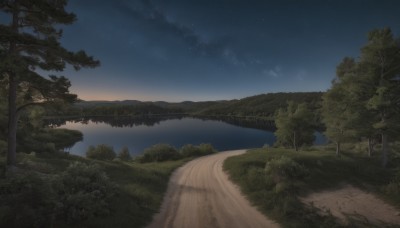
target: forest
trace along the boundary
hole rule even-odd
[[[166,102],[162,101],[156,102],[143,102],[134,100],[116,101],[79,101],[68,107],[63,110],[46,110],[45,116],[79,116],[83,117],[96,116],[131,116],[150,115],[183,114],[202,116],[239,117],[253,117],[273,120],[275,112],[280,108],[286,107],[286,101],[292,101],[298,103],[307,103],[311,109],[318,113],[322,105],[322,92],[293,92],[289,93],[270,93],[247,97],[240,99],[217,101],[191,102],[192,101],[176,102]]]

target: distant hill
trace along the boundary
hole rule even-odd
[[[81,101],[74,104],[74,105],[78,107],[93,107],[97,106],[97,107],[101,106],[105,106],[122,105],[136,105],[142,103],[144,103],[143,102],[136,100],[132,100],[114,101],[83,101],[83,100]]]
[[[321,102],[322,92],[295,92],[291,93],[272,93],[264,94],[248,97],[241,99],[214,101],[209,101],[195,102],[191,101],[173,102],[158,101],[154,102],[144,102],[136,100],[110,101],[81,101],[75,104],[73,110],[74,114],[93,115],[134,115],[157,114],[167,114],[176,113],[200,115],[225,116],[234,116],[273,117],[276,111],[280,108],[286,107],[288,101],[293,101],[296,103],[300,103],[304,102],[308,104],[311,109],[318,111],[321,106]]]
[[[293,93],[275,93],[263,94],[244,98],[239,100],[235,100],[227,101],[216,103],[204,109],[198,111],[199,114],[210,115],[221,115],[244,116],[257,116],[272,117],[279,108],[283,108],[287,106],[287,101],[293,101],[296,103],[307,103],[311,109],[318,110],[321,106],[322,92],[295,92]]]

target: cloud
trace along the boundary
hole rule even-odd
[[[232,48],[228,47],[229,41],[228,37],[206,41],[202,39],[200,35],[196,33],[194,29],[172,20],[167,17],[165,13],[160,10],[151,0],[142,0],[135,2],[128,1],[122,2],[118,2],[118,10],[122,13],[133,18],[133,19],[145,22],[159,31],[166,33],[171,34],[180,39],[189,46],[188,50],[194,51],[202,56],[209,57],[215,57],[220,58],[234,65],[244,64],[245,61],[240,59],[239,56]]]
[[[231,63],[235,65],[243,65],[245,64],[241,61],[239,59],[237,55],[233,50],[229,48],[225,48],[223,51],[222,56],[223,54],[224,59]]]
[[[274,78],[277,78],[282,76],[282,68],[278,65],[276,66],[272,69],[266,69],[263,71],[263,75],[264,74]]]
[[[308,74],[307,71],[303,70],[300,70],[296,73],[295,78],[300,81],[306,80],[305,79]]]

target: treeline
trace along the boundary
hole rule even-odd
[[[288,101],[292,101],[296,103],[307,103],[312,110],[319,110],[321,106],[321,102],[322,92],[294,92],[292,93],[271,93],[258,95],[245,98],[238,100],[234,100],[222,102],[218,102],[208,107],[201,110],[198,110],[198,114],[209,115],[243,116],[266,117],[272,119],[278,109],[285,107]]]
[[[61,110],[57,110],[53,109],[46,112],[46,116],[61,116],[65,115],[70,116],[132,116],[155,115],[182,114],[186,114],[202,116],[216,116],[257,117],[272,120],[276,111],[286,105],[287,101],[292,101],[296,103],[307,103],[311,109],[319,113],[321,106],[321,102],[322,92],[295,92],[291,93],[272,93],[264,94],[248,97],[238,100],[219,101],[193,102],[187,101],[178,103],[160,102],[121,101],[81,101],[68,108]]]
[[[374,30],[369,33],[368,42],[361,50],[360,58],[345,57],[341,63],[337,66],[336,77],[332,83],[332,87],[322,96],[321,119],[326,129],[324,133],[336,146],[336,153],[338,157],[341,152],[341,144],[346,143],[352,143],[364,141],[368,143],[367,149],[369,157],[374,153],[375,145],[380,144],[382,151],[382,164],[384,168],[388,162],[390,143],[399,139],[400,123],[400,38],[395,38],[389,28],[379,30]],[[305,103],[298,104],[290,101],[286,109],[280,109],[275,116],[277,129],[277,143],[286,146],[290,146],[297,150],[299,146],[312,143],[314,122],[311,117],[314,111]]]
[[[86,105],[83,103],[78,103],[66,109],[62,110],[50,110],[45,114],[48,116],[105,116],[132,116],[155,115],[164,115],[171,114],[184,113],[184,110],[180,108],[168,107],[162,107],[151,102],[142,102],[134,104],[126,104],[117,102],[115,103],[111,103],[107,105],[100,105],[102,104],[94,105]]]
[[[360,57],[356,59],[349,57],[344,58],[337,68],[337,76],[333,82],[331,89],[327,91],[323,98],[323,116],[324,122],[327,128],[326,134],[337,146],[337,154],[340,154],[340,144],[346,142],[351,142],[357,140],[364,140],[368,141],[368,150],[370,156],[374,151],[374,145],[379,142],[382,148],[382,164],[385,168],[388,162],[389,147],[390,143],[399,139],[400,123],[400,37],[394,38],[392,31],[388,28],[370,31],[368,38],[368,42],[361,50]]]
[[[43,121],[46,126],[58,127],[66,124],[68,121],[76,123],[88,124],[89,121],[96,123],[105,123],[113,127],[129,127],[145,125],[146,126],[153,126],[160,123],[160,122],[172,119],[182,119],[185,115],[174,114],[170,115],[143,115],[137,116],[83,116],[85,117],[78,116],[68,117],[70,116],[65,116],[46,118]]]

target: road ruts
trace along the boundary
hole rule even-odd
[[[222,169],[223,161],[228,157],[241,154],[245,152],[244,150],[222,152],[208,156],[198,158],[189,162],[175,171],[170,180],[167,192],[162,205],[160,213],[156,214],[148,228],[218,228],[238,228],[279,227],[279,225],[267,218],[254,208],[243,196],[240,192],[239,188],[230,181],[227,175]]]

